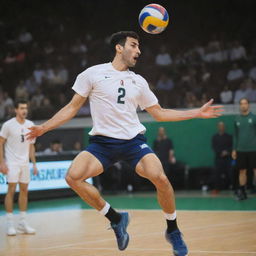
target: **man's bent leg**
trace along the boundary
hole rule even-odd
[[[75,192],[88,204],[97,210],[103,215],[110,220],[113,229],[116,235],[118,246],[120,250],[124,250],[128,245],[129,240],[129,236],[126,231],[129,221],[128,213],[117,213],[101,196],[97,188],[85,181],[86,179],[97,176],[103,172],[103,167],[99,160],[95,156],[88,152],[83,151],[74,159],[68,172],[66,177],[66,181]]]
[[[155,186],[157,190],[157,198],[160,205],[164,212],[168,214],[171,214],[175,212],[175,203],[174,192],[172,187],[169,181],[164,172],[160,161],[156,156],[155,154],[146,154],[140,161],[137,165],[136,168],[136,172],[141,176],[150,180]]]
[[[176,220],[176,216],[174,192],[172,187],[168,179],[164,173],[162,166],[160,161],[155,154],[147,154],[140,160],[136,167],[136,171],[139,175],[148,179],[154,184],[157,190],[157,195],[158,201],[164,212],[166,218],[167,224],[167,228],[165,236],[167,241],[172,244],[173,248],[174,255],[179,256],[183,256],[187,255],[188,251],[187,247],[182,238],[182,236],[177,226]]]

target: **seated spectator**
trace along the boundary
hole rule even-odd
[[[74,54],[85,53],[87,52],[87,48],[85,44],[80,41],[82,40],[78,39],[74,42],[76,43],[71,47],[70,51]]]
[[[46,73],[44,69],[42,67],[40,63],[37,63],[35,67],[35,71],[34,69],[33,74],[35,80],[38,85],[41,85],[46,75]]]
[[[228,81],[233,81],[238,80],[244,77],[244,73],[242,69],[238,67],[238,66],[235,62],[232,66],[232,69],[228,71],[227,78]]]
[[[3,63],[7,64],[11,64],[16,62],[16,57],[14,53],[12,52],[7,52],[7,53],[3,61]]]
[[[172,64],[173,63],[172,59],[170,55],[167,51],[165,46],[161,46],[160,51],[160,53],[156,55],[156,57],[155,61],[156,65],[161,66],[168,66]]]
[[[235,91],[234,99],[234,103],[237,104],[238,104],[241,99],[243,98],[247,98],[247,90],[245,82],[242,82],[239,89]]]
[[[247,94],[246,98],[250,101],[248,102],[255,102],[256,100],[255,95],[256,97],[255,92],[256,92],[255,89],[255,84],[252,79],[249,78],[244,81],[246,89],[246,96]]]
[[[79,152],[82,150],[82,145],[80,141],[76,141],[73,145],[72,151],[73,150]]]
[[[158,92],[160,99],[161,104],[165,107],[167,107],[171,104],[169,104],[170,93],[173,88],[174,88],[174,84],[173,80],[164,73],[162,73],[158,81],[157,82],[156,88]]]
[[[44,152],[44,154],[49,155],[56,155],[61,153],[62,152],[63,152],[62,144],[59,140],[55,140],[50,143],[50,147],[45,149]]]
[[[19,42],[23,43],[24,44],[30,43],[33,39],[32,34],[29,32],[24,28],[23,28],[20,33],[18,38]]]
[[[204,83],[209,81],[211,77],[211,75],[210,71],[208,71],[204,63],[201,67],[200,73],[198,74],[200,82]]]
[[[256,83],[256,66],[255,66],[251,68],[249,72],[249,76],[248,74],[249,78],[250,78],[254,80]]]
[[[46,55],[50,55],[54,53],[55,49],[52,44],[51,42],[47,42],[47,43],[44,47],[44,51]]]
[[[49,98],[45,97],[44,97],[42,101],[42,103],[33,114],[33,118],[39,120],[43,119],[47,119],[48,118],[54,114],[55,110]]]
[[[227,85],[225,85],[223,90],[220,94],[220,99],[221,103],[226,104],[232,103],[233,99],[233,93],[229,88]]]
[[[32,109],[36,109],[40,107],[45,96],[42,93],[40,88],[38,87],[35,92],[31,99],[31,107]]]
[[[16,86],[15,95],[15,99],[21,99],[21,98],[25,100],[28,100],[29,96],[28,92],[26,88],[23,80],[20,80],[20,81],[17,87]]]
[[[252,90],[249,96],[248,97],[249,101],[253,103],[256,103],[256,82],[254,82],[252,86]]]
[[[230,51],[230,59],[231,61],[235,61],[243,59],[247,59],[246,51],[244,46],[243,46],[237,41],[236,40],[233,44],[233,45]]]
[[[33,95],[36,91],[39,85],[40,84],[37,84],[35,79],[33,75],[32,75],[26,79],[24,83],[28,93],[30,94],[28,95]]]

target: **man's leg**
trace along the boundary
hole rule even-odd
[[[246,169],[242,169],[240,170],[239,171],[239,187],[238,196],[238,200],[242,200],[247,199],[246,190],[245,185],[246,187],[247,181],[247,171]]]
[[[160,161],[155,154],[150,153],[144,156],[139,162],[136,167],[136,171],[139,175],[148,179],[154,184],[157,190],[157,198],[166,218],[167,224],[166,238],[168,242],[170,242],[173,246],[173,250],[175,255],[179,256],[183,256],[187,255],[188,251],[186,246],[182,239],[181,234],[177,226],[176,219],[176,211],[174,193],[173,189],[168,179],[164,173],[162,166]]]
[[[99,160],[95,156],[88,152],[83,151],[74,159],[68,172],[66,177],[66,181],[75,192],[88,204],[97,210],[103,215],[110,220],[112,228],[115,232],[117,238],[118,246],[120,250],[124,250],[127,246],[129,241],[129,237],[127,231],[126,233],[126,228],[128,224],[128,213],[119,213],[114,210],[101,196],[97,188],[85,181],[86,179],[97,176],[103,172],[103,167]]]
[[[28,183],[19,183],[19,189],[20,189],[18,201],[20,213],[20,217],[18,227],[18,231],[21,233],[31,234],[35,234],[35,229],[29,226],[26,220],[26,214],[28,202]]]
[[[16,231],[14,226],[13,213],[13,204],[14,196],[16,189],[17,183],[8,183],[8,189],[7,193],[5,197],[5,202],[4,200],[6,212],[7,218],[7,235],[16,235]]]

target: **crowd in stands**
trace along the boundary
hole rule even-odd
[[[14,115],[13,101],[18,98],[23,98],[29,100],[31,112],[29,119],[45,119],[49,117],[68,102],[72,96],[71,86],[74,82],[76,75],[91,65],[111,61],[111,54],[108,46],[109,38],[106,34],[99,38],[99,32],[76,30],[74,24],[56,17],[48,16],[41,24],[22,26],[15,29],[0,18],[0,44],[1,48],[0,59],[0,120],[6,120]],[[165,107],[180,108],[190,108],[200,106],[210,98],[214,98],[216,102],[227,104],[237,103],[242,97],[246,97],[252,102],[256,102],[256,44],[253,40],[249,45],[241,35],[237,35],[236,39],[219,36],[215,34],[208,34],[203,40],[184,42],[181,47],[167,36],[167,40],[159,40],[160,44],[154,45],[155,41],[143,39],[141,59],[134,71],[144,76],[159,99],[160,104]],[[77,116],[86,116],[91,112],[87,103],[79,112]]]

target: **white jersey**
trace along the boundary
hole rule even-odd
[[[158,103],[157,98],[149,88],[147,81],[142,77],[129,70],[125,71],[119,71],[113,68],[112,63],[106,63],[90,67],[80,74],[79,74],[72,88],[75,92],[84,97],[89,97],[91,111],[91,115],[93,120],[93,127],[89,134],[92,135],[100,135],[120,139],[131,139],[140,133],[144,133],[146,129],[140,122],[136,111],[138,106],[143,110]]]
[[[5,160],[8,166],[9,165],[27,165],[29,162],[29,152],[30,144],[35,142],[33,141],[28,141],[25,136],[29,131],[28,128],[34,125],[35,124],[31,121],[27,120],[22,124],[19,123],[16,118],[12,118],[3,124],[1,129],[0,136],[6,139],[5,148]]]

